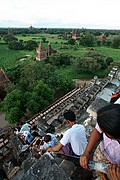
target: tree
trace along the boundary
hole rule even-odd
[[[7,95],[4,100],[3,103],[3,111],[4,111],[6,115],[6,119],[9,123],[13,123],[18,122],[23,115],[25,110],[24,105],[25,101],[24,103],[24,97],[22,93],[18,90],[13,90],[11,93],[7,94]]]
[[[83,57],[82,62],[81,60],[81,64],[82,70],[83,68],[85,72],[90,73],[94,73],[92,74],[96,73],[96,71],[100,70],[101,66],[100,63],[96,62],[98,61],[91,57]]]
[[[84,73],[84,72],[88,74],[93,73],[91,74],[95,74],[97,72],[95,71],[103,70],[107,68],[106,57],[102,54],[100,52],[94,51],[93,51],[86,53],[83,57],[79,58],[78,57],[76,62],[74,62],[74,64],[75,70],[79,73]]]
[[[74,82],[70,79],[66,77],[59,77],[57,83],[60,91],[65,94],[66,93],[72,90],[75,86]]]
[[[45,61],[47,63],[49,63],[53,65],[58,67],[59,66],[66,65],[67,66],[71,64],[71,60],[70,62],[71,56],[70,55],[62,53],[63,54],[57,54],[46,58]]]
[[[13,84],[15,83],[9,82],[5,90],[6,90],[7,93],[9,93],[16,89],[16,86]]]
[[[23,115],[24,114],[23,111],[20,110],[19,107],[15,107],[11,108],[9,112],[6,112],[6,120],[10,123],[12,124],[20,121],[20,119]]]
[[[9,77],[10,81],[15,83],[19,80],[20,76],[20,72],[23,65],[24,64],[19,64],[17,65],[7,69],[6,72],[7,76]]]
[[[113,61],[115,62],[111,62],[109,66],[109,72],[114,66],[118,67],[119,70],[120,68],[120,61]]]
[[[113,58],[112,57],[108,57],[107,59],[106,57],[106,63],[108,66],[113,62]]]
[[[33,92],[27,94],[27,108],[34,114],[42,110],[46,107],[53,101],[54,97],[54,89],[53,91],[50,87],[49,89],[49,86],[42,81],[39,81],[37,85],[34,87]]]
[[[118,48],[120,45],[120,35],[117,37],[113,38],[113,40],[111,46],[114,48]]]
[[[51,102],[53,100],[54,94],[54,89],[53,91],[50,87],[49,89],[49,86],[42,81],[40,80],[36,86],[34,87],[33,91],[39,96],[40,96],[45,100],[49,102]]]
[[[55,68],[49,64],[45,64],[44,62],[38,62],[34,61],[36,62],[30,62],[23,65],[25,66],[21,67],[20,74],[19,86],[24,88],[24,89],[28,91],[32,91],[33,89],[41,78],[46,84],[47,84],[51,87],[53,87],[55,84],[56,79],[55,72]]]
[[[18,41],[18,39],[17,38],[13,36],[5,35],[3,38],[3,40],[7,43],[11,42],[12,41]]]
[[[44,37],[42,37],[42,42],[45,43],[46,42],[46,38]]]
[[[31,97],[27,103],[27,107],[29,111],[33,114],[35,114],[41,110],[40,104],[33,99]]]
[[[106,60],[105,56],[101,53],[97,51],[93,51],[86,53],[84,57],[92,57],[96,62],[97,60],[97,64],[98,62],[101,66],[101,69],[106,69],[107,67]]]
[[[23,50],[24,48],[24,46],[22,42],[14,41],[10,41],[8,45],[8,48],[16,50]]]
[[[38,46],[36,41],[30,40],[26,42],[25,47],[26,50],[32,50],[36,49],[37,45]]]
[[[80,41],[80,45],[82,45],[86,47],[90,47],[95,46],[96,42],[95,36],[89,33],[87,33],[81,37]]]
[[[73,45],[75,45],[75,39],[71,38],[68,40],[68,44]]]

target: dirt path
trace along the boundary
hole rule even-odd
[[[2,128],[8,125],[10,124],[6,121],[5,120],[5,115],[4,114],[0,112],[0,128]]]

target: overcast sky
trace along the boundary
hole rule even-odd
[[[92,28],[113,29],[120,29],[120,0],[0,0],[0,27],[28,27],[31,25],[34,27],[39,27],[39,28],[43,27],[68,28]]]

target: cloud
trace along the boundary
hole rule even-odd
[[[0,21],[0,27],[27,27],[26,23],[24,23],[19,21],[7,20],[4,20]]]
[[[53,27],[54,25],[59,27],[62,26],[69,26],[67,27],[76,26],[80,26],[87,25],[87,27],[90,27],[96,25],[96,27],[109,28],[120,29],[119,20],[119,13],[120,1],[118,0],[90,0],[92,1],[87,0],[81,1],[83,0],[76,0],[72,1],[68,0],[59,0],[61,1],[53,0],[19,0],[21,1],[15,0],[2,0],[2,2],[0,6],[0,20],[1,24],[0,25],[3,26],[3,25],[8,26],[6,23],[11,21],[11,26],[15,27],[16,26],[20,25],[21,26],[28,26],[31,24],[34,26],[44,26],[42,25]]]

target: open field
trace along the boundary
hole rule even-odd
[[[82,47],[77,44],[73,46],[68,45],[70,44],[66,44],[67,42],[67,40],[60,39],[57,34],[47,34],[41,33],[43,34],[33,34],[25,36],[20,35],[16,36],[19,40],[27,41],[30,40],[36,40],[39,46],[40,41],[42,41],[42,37],[45,37],[47,42],[42,44],[44,45],[43,46],[47,47],[48,41],[52,42],[51,43],[52,48],[57,50],[57,52],[62,53],[67,53],[72,56],[76,57],[80,57],[84,55],[84,54],[88,52],[86,49],[87,48]],[[22,63],[16,59],[20,58],[25,55],[28,54],[34,57],[35,57],[36,53],[35,50],[31,51],[27,51],[23,50],[21,51],[11,50],[7,48],[7,44],[4,44],[2,40],[0,40],[0,66],[4,69],[11,67],[18,64],[18,63]],[[108,57],[112,57],[114,60],[115,61],[120,61],[120,49],[116,49],[104,47],[103,46],[101,47],[94,47],[94,49],[101,52]],[[71,70],[73,69],[69,67],[69,69],[63,70],[63,72],[68,74],[71,76],[70,74],[76,74]],[[61,48],[62,46],[66,48]],[[61,72],[62,70],[60,70],[60,74]]]
[[[59,52],[64,52],[74,56],[82,56],[87,52],[86,48],[80,46],[76,44],[74,47],[73,45],[73,47],[67,44],[66,45],[67,41],[67,40],[60,39],[59,40],[58,35],[54,34],[48,34],[42,33],[44,34],[39,34],[29,35],[25,37],[21,35],[17,36],[15,36],[19,39],[21,39],[25,41],[28,40],[34,40],[38,42],[39,45],[40,41],[42,41],[42,37],[45,37],[46,39],[46,41],[50,41],[51,43],[52,48],[57,49],[55,50],[59,50]],[[115,61],[119,61],[120,59],[120,49],[116,49],[110,48],[103,46],[99,47],[94,47],[94,49],[101,52],[105,55],[109,57],[112,57]],[[47,43],[43,43],[43,46],[47,47]],[[67,48],[65,49],[61,49],[62,46],[64,46]]]
[[[105,55],[109,57],[112,57],[114,61],[120,61],[120,49],[116,49],[104,47],[95,47],[95,49],[101,52]]]
[[[12,50],[8,49],[7,45],[5,44],[0,44],[0,68],[1,66],[4,70],[5,69],[9,67],[11,67],[17,65],[18,63],[22,63],[21,61],[17,60],[17,59],[22,57],[27,54],[31,55],[35,53],[34,51],[34,53],[31,51],[20,51]]]

